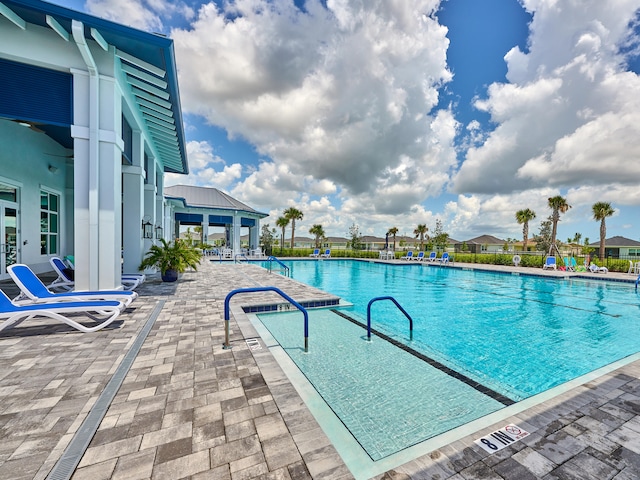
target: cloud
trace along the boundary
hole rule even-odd
[[[94,15],[146,31],[155,32],[162,32],[166,31],[164,21],[176,16],[188,19],[193,17],[194,10],[183,2],[160,0],[87,0],[85,6],[88,12]]]
[[[176,174],[165,174],[165,186],[179,184],[183,184],[214,187],[225,191],[232,184],[240,179],[243,171],[242,166],[238,163],[227,165],[223,159],[214,154],[213,148],[206,142],[191,141],[187,143],[187,155],[189,159],[189,165],[190,171],[188,176]]]
[[[211,123],[226,129],[232,137],[242,137],[255,145],[258,152],[296,176],[310,175],[321,181],[328,181],[354,194],[373,194],[382,184],[391,191],[404,177],[393,173],[410,165],[425,165],[440,181],[440,187],[420,188],[423,196],[440,190],[455,157],[452,142],[444,142],[436,128],[441,119],[427,114],[438,102],[438,87],[452,79],[446,65],[447,31],[429,16],[440,2],[429,0],[416,2],[360,1],[328,1],[325,9],[318,0],[305,2],[305,12],[286,1],[239,0],[222,6],[211,3],[202,6],[190,29],[173,29],[179,71],[183,107],[188,111],[202,115]],[[433,154],[434,143],[439,151]]]
[[[525,54],[516,47],[505,56],[508,67],[507,79],[512,83],[490,85],[487,98],[476,100],[476,107],[489,113],[497,126],[482,145],[468,150],[465,160],[452,182],[452,191],[459,193],[509,193],[548,186],[569,188],[606,183],[639,183],[640,167],[628,160],[640,154],[637,139],[640,135],[640,80],[635,73],[627,71],[619,46],[630,41],[629,25],[640,5],[640,0],[561,2],[553,0],[523,0],[523,4],[534,16],[530,28],[529,51]]]

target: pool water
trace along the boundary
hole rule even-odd
[[[298,312],[259,315],[260,320],[370,457],[377,460],[456,427],[461,424],[500,409],[504,405],[387,342],[376,339],[370,342],[365,339],[364,330],[327,309],[310,312],[311,343],[308,354],[304,352],[303,343],[302,315]]]
[[[557,279],[422,265],[394,265],[365,261],[286,261],[294,279],[340,296],[354,305],[344,312],[365,324],[369,299],[380,296],[393,296],[413,318],[413,338],[409,340],[409,322],[392,302],[376,302],[371,307],[372,327],[460,374],[514,401],[519,401],[640,351],[640,304],[632,284],[600,281]],[[381,425],[382,430],[371,434],[372,439],[381,437],[391,426],[381,420],[345,420],[338,411],[350,409],[357,412],[379,409],[383,403],[389,410],[381,416],[393,418],[396,409],[400,418],[389,423],[402,426],[402,419],[420,417],[428,410],[427,426],[416,427],[413,419],[405,430],[418,429],[407,437],[423,439],[502,407],[499,402],[478,392],[378,337],[371,342],[364,341],[367,331],[330,312],[310,317],[309,334],[310,354],[305,356],[298,348],[303,342],[300,313],[287,322],[262,314],[261,320],[346,425]],[[364,447],[374,459],[388,454],[401,444],[412,445],[411,440],[396,432],[388,447],[376,445]],[[416,406],[402,412],[399,405],[413,398],[419,399]],[[350,406],[348,399],[359,389],[368,392]],[[366,389],[355,377],[373,374]],[[405,392],[388,398],[380,393],[388,390]],[[341,372],[351,363],[356,373]],[[402,390],[405,385],[418,389],[415,393]],[[347,398],[346,407],[334,399]]]

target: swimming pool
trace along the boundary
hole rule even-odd
[[[413,340],[409,340],[408,321],[391,302],[376,303],[372,308],[372,326],[391,339],[409,346],[410,353],[378,338],[366,343],[363,328],[329,312],[312,316],[310,324],[310,356],[300,353],[301,335],[300,318],[261,316],[261,320],[327,402],[352,432],[373,459],[381,458],[409,445],[501,408],[506,404],[495,401],[500,395],[517,402],[639,351],[638,321],[640,308],[633,285],[609,282],[553,279],[418,265],[390,265],[372,261],[287,261],[293,278],[337,295],[354,304],[344,312],[355,320],[365,324],[367,303],[374,296],[392,295],[414,318]],[[381,416],[395,418],[387,423],[382,419],[359,416],[363,411],[379,409],[380,403],[391,408]],[[428,358],[472,382],[465,383],[423,361],[420,356]],[[354,386],[364,383],[374,383],[363,399],[354,399]],[[473,382],[497,393],[498,397],[485,396],[469,386]],[[417,404],[415,410],[401,411],[397,406],[409,398]],[[361,439],[359,429],[368,430],[373,444]],[[346,362],[355,364],[353,371],[341,371]],[[389,397],[381,393],[389,390],[406,393]],[[381,446],[378,440],[386,436],[393,438]],[[364,382],[365,374],[376,373],[375,378]],[[415,419],[419,417],[427,419],[417,427]],[[334,399],[346,398],[344,406]],[[403,390],[408,384],[417,390]],[[329,371],[340,372],[331,377]]]

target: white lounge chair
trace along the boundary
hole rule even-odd
[[[67,301],[75,302],[86,300],[115,300],[120,302],[127,306],[139,296],[135,291],[121,290],[76,291],[57,293],[51,292],[32,271],[27,265],[19,264],[15,264],[7,267],[8,272],[21,291],[20,295],[14,299],[15,302],[26,300],[35,303]]]
[[[320,249],[314,249],[313,253],[308,256],[315,258],[318,258],[320,254]]]
[[[556,257],[554,256],[549,256],[545,259],[545,263],[543,265],[543,269],[548,269],[552,268],[553,270],[557,270]]]
[[[430,262],[435,262],[437,259],[437,252],[433,251],[432,251],[427,259]]]
[[[448,252],[443,252],[441,259],[436,259],[442,263],[440,264],[447,264],[449,261],[449,254]]]
[[[601,267],[595,264],[596,263],[591,263],[591,265],[589,267],[590,272],[595,273],[608,273],[608,268],[603,266]]]
[[[419,254],[418,255],[413,257],[413,260],[419,261],[419,262],[423,260],[424,258],[424,253],[425,252],[421,251],[417,253]]]
[[[326,248],[325,253],[321,254],[320,257],[325,258],[330,258],[331,256],[331,250]]]
[[[113,301],[101,301],[57,302],[45,304],[38,304],[18,305],[14,303],[0,289],[0,319],[5,319],[0,324],[0,331],[14,327],[26,320],[38,317],[45,317],[60,321],[82,332],[94,332],[111,324],[120,314],[125,307],[121,302]],[[90,327],[86,326],[67,316],[71,314],[75,315],[84,314],[99,324]]]

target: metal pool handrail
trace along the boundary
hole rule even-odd
[[[636,293],[638,289],[638,285],[640,282],[640,275],[639,275],[635,282],[635,289]]]
[[[271,272],[272,268],[272,262],[274,261],[283,267],[287,277],[291,276],[290,275],[290,270],[288,266],[274,256],[270,256],[266,258],[269,263],[269,272]]]
[[[374,302],[384,300],[391,300],[405,316],[409,319],[410,331],[410,338],[412,341],[413,333],[413,321],[411,317],[399,303],[393,297],[389,296],[384,296],[382,297],[377,297],[370,300],[367,307],[367,340],[371,342],[371,306]]]
[[[248,261],[247,257],[244,254],[240,253],[241,254],[236,254],[234,258],[234,263],[240,263],[238,259],[238,257],[245,260],[246,261]]]
[[[308,352],[308,314],[307,310],[289,296],[276,287],[251,287],[249,288],[237,289],[232,291],[226,296],[224,304],[225,336],[225,342],[223,345],[223,349],[227,349],[231,348],[229,338],[229,334],[230,312],[229,305],[231,297],[239,293],[248,293],[257,292],[272,291],[278,294],[293,305],[303,313],[304,319],[304,346],[305,352]]]

